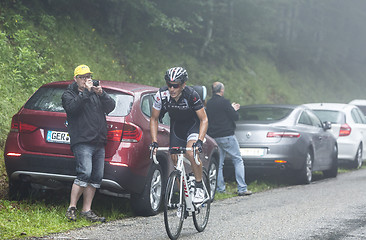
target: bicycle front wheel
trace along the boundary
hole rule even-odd
[[[165,226],[168,236],[172,239],[177,239],[181,232],[184,219],[184,215],[186,207],[184,198],[183,187],[180,182],[180,178],[181,174],[177,171],[173,171],[170,175],[168,179],[164,201],[164,220]]]
[[[210,188],[210,184],[208,175],[206,171],[203,171],[203,178],[204,184],[206,188],[205,192],[205,196],[206,200],[201,204],[200,204],[192,215],[194,224],[195,227],[198,232],[203,232],[206,227],[208,222],[210,211],[211,199],[210,192],[211,194]]]

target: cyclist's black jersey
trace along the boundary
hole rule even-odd
[[[186,147],[187,141],[194,140],[196,141],[198,138],[200,123],[199,119],[196,113],[197,110],[203,108],[203,104],[200,98],[198,93],[191,87],[186,86],[183,90],[182,94],[177,102],[172,98],[170,96],[169,91],[167,87],[163,87],[159,89],[155,96],[153,106],[155,109],[160,110],[159,120],[161,120],[166,112],[168,112],[170,117],[170,147]]]
[[[198,118],[196,111],[203,108],[203,104],[200,98],[198,93],[191,87],[187,86],[183,89],[182,94],[177,102],[172,98],[170,96],[169,91],[167,86],[163,86],[165,87],[160,88],[156,94],[154,100],[153,107],[158,110],[160,110],[162,114],[168,112],[172,122],[178,122],[182,123],[184,122],[188,125],[192,125]]]

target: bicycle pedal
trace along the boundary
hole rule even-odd
[[[189,215],[189,212],[187,211],[185,211],[184,216],[184,217],[186,220]]]

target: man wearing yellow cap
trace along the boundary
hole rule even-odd
[[[66,216],[69,220],[76,221],[76,206],[79,199],[83,194],[83,206],[80,215],[85,218],[94,222],[96,221],[105,222],[105,218],[97,216],[91,209],[92,202],[97,188],[99,188],[102,181],[104,170],[105,148],[107,132],[107,124],[105,116],[115,108],[115,101],[103,90],[98,81],[93,81],[97,84],[93,84],[90,68],[85,65],[81,65],[75,68],[74,75],[74,82],[70,84],[62,96],[62,104],[67,114],[68,130],[70,137],[70,147],[75,157],[76,169],[76,178],[72,186],[69,209],[67,209]]]

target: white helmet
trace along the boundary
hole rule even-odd
[[[165,81],[168,83],[175,83],[182,84],[188,80],[188,76],[187,72],[184,68],[180,67],[175,67],[168,69],[165,74]]]

